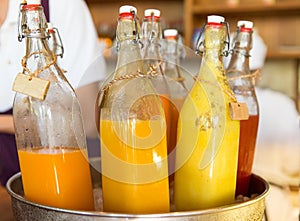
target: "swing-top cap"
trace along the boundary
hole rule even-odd
[[[147,17],[152,16],[152,12],[153,13],[155,17],[160,17],[160,10],[154,9],[146,9],[144,12],[144,16]]]
[[[164,36],[166,37],[177,36],[178,34],[178,33],[177,29],[165,29],[164,32]]]
[[[242,27],[250,29],[254,28],[253,27],[253,22],[244,20],[240,20],[242,21],[238,21],[237,25],[238,27]]]
[[[120,7],[119,10],[119,14],[126,13],[132,13],[130,12],[134,11],[136,15],[137,11],[137,10],[134,6],[128,5],[124,5]]]
[[[221,16],[217,15],[211,15],[207,16],[207,22],[210,23],[218,23],[220,24],[225,21],[225,18]]]
[[[27,0],[27,5],[41,5],[41,0]]]
[[[51,30],[54,28],[53,23],[49,22],[47,24],[47,28]]]

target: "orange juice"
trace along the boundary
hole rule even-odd
[[[68,209],[81,210],[94,210],[94,203],[91,178],[90,173],[86,150],[82,150],[78,148],[69,148],[69,147],[49,149],[50,148],[41,147],[43,148],[24,149],[18,150],[20,164],[22,175],[22,179],[25,196],[26,199],[44,205]]]
[[[169,95],[159,95],[160,99],[161,100],[164,111],[166,122],[167,129],[166,133],[167,137],[167,146],[168,152],[169,154],[172,150],[171,143],[172,138],[171,135],[172,125],[172,121],[171,104]]]
[[[165,126],[162,127],[162,120],[141,120],[132,119],[121,121],[100,120],[101,153],[102,173],[103,207],[105,212],[138,213],[158,213],[169,212],[170,208],[169,201],[168,172]]]
[[[172,99],[172,101],[170,104],[170,113],[171,117],[170,128],[170,137],[168,145],[168,155],[169,161],[168,159],[169,176],[170,174],[169,179],[171,183],[174,179],[175,165],[176,151],[173,149],[176,147],[177,139],[177,129],[179,113],[180,110],[184,101],[184,99],[180,99],[176,98],[178,99]]]

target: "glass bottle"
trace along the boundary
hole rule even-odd
[[[238,154],[239,128],[239,120],[232,120],[230,114],[229,103],[235,102],[235,97],[228,84],[226,79],[224,67],[222,60],[222,52],[225,46],[227,32],[223,17],[219,16],[208,16],[208,20],[205,26],[204,33],[204,50],[200,70],[194,85],[188,95],[181,109],[178,122],[178,136],[176,152],[176,168],[174,184],[174,201],[176,210],[194,210],[203,209],[225,205],[234,202],[235,198],[236,177]]]
[[[176,147],[177,133],[177,128],[179,113],[186,97],[188,93],[188,90],[185,84],[185,79],[181,73],[179,63],[179,45],[177,41],[178,37],[178,31],[175,29],[164,29],[163,54],[163,67],[164,73],[166,77],[170,92],[171,103],[170,106],[171,119],[170,132],[169,149],[172,151],[169,151],[169,172],[170,176],[169,179],[173,181],[174,180],[175,164],[175,159],[176,151],[173,149]]]
[[[161,53],[162,49],[161,45],[162,41],[162,32],[160,22],[160,11],[156,9],[148,9],[144,11],[144,17],[142,25],[142,36],[144,43],[144,60],[146,67],[147,72],[152,68],[156,68],[156,76],[151,79],[156,92],[159,96],[163,106],[166,120],[167,130],[167,142],[168,153],[169,155],[172,151],[174,147],[171,143],[173,136],[177,135],[172,132],[172,117],[170,97],[170,92],[166,77],[163,71],[162,66],[162,58]]]
[[[57,28],[54,27],[53,24],[49,22],[48,24],[47,22],[47,30],[49,37],[48,42],[49,40],[48,46],[49,44],[50,49],[56,56],[60,56],[62,59],[64,52],[64,50],[62,42]]]
[[[234,43],[233,52],[229,65],[226,72],[230,86],[239,102],[243,102],[247,104],[249,115],[249,119],[240,121],[240,131],[239,152],[238,165],[237,180],[236,195],[242,194],[243,195],[247,195],[251,176],[255,150],[257,133],[258,132],[259,108],[252,77],[249,66],[250,51],[252,47],[252,33],[253,23],[249,21],[239,21]]]
[[[94,210],[94,203],[90,171],[87,153],[85,132],[84,132],[81,112],[79,103],[73,89],[63,74],[56,62],[56,58],[50,50],[47,41],[48,35],[46,30],[47,26],[46,20],[40,0],[29,1],[21,7],[19,25],[19,40],[26,39],[26,53],[22,61],[23,73],[18,74],[14,83],[14,88],[17,92],[14,99],[13,110],[13,115],[17,147],[24,190],[25,198],[31,201],[44,205],[68,209],[83,210]],[[41,85],[49,88],[41,92],[37,91],[41,88]]]
[[[168,172],[166,135],[166,125],[163,107],[159,98],[156,93],[149,76],[152,73],[146,73],[139,45],[139,31],[136,16],[136,8],[126,5],[119,8],[119,16],[117,30],[117,38],[119,51],[116,69],[113,76],[113,80],[109,82],[102,87],[99,100],[100,108],[100,129],[102,176],[103,206],[105,212],[132,213],[153,213],[168,212],[170,208],[169,201]]]

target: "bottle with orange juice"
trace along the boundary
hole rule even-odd
[[[19,40],[26,39],[26,53],[22,61],[23,71],[17,75],[13,87],[16,92],[13,107],[13,114],[17,146],[25,198],[36,203],[65,209],[84,210],[94,210],[94,202],[91,177],[87,153],[85,132],[83,128],[82,117],[79,103],[73,89],[68,82],[56,62],[56,57],[49,47],[48,42],[47,23],[40,0],[32,1],[28,0],[26,4],[20,6]]]
[[[204,40],[199,42],[198,48],[204,48],[202,60],[198,76],[181,109],[178,122],[178,135],[176,153],[176,169],[174,183],[174,203],[177,211],[195,210],[211,208],[233,203],[235,199],[236,178],[237,168],[239,136],[240,122],[231,116],[230,111],[230,106],[236,107],[236,99],[227,82],[222,57],[227,35],[226,25],[224,23],[224,18],[220,16],[209,16],[204,29]]]
[[[159,97],[156,93],[150,78],[157,76],[157,68],[150,71],[146,69],[141,54],[139,43],[139,35],[140,31],[136,15],[137,11],[133,6],[126,5],[119,8],[119,16],[117,29],[118,55],[117,65],[111,80],[102,86],[99,97],[101,156],[103,208],[104,212],[129,213],[160,213],[169,212],[170,208],[169,197],[167,152],[166,121],[163,107]]]

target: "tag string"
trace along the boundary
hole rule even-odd
[[[200,82],[208,84],[218,89],[223,92],[233,100],[233,102],[237,103],[237,100],[235,96],[232,91],[227,90],[218,85],[207,80],[196,78],[198,77],[194,77],[194,80]]]
[[[196,77],[194,77],[194,80],[197,81],[204,83],[206,83],[219,89],[227,95],[235,102],[237,102],[237,100],[233,92],[225,89],[209,81],[202,79],[200,79]],[[228,81],[236,80],[237,79],[250,78],[254,81],[253,85],[255,82],[255,78],[258,76],[260,76],[260,71],[258,68],[254,73],[245,75],[241,75],[233,77],[227,78]],[[237,71],[236,69],[236,72],[240,72],[243,73],[241,71]]]
[[[102,93],[107,91],[112,85],[119,81],[124,80],[136,78],[143,78],[148,77],[153,78],[159,75],[157,70],[159,67],[161,63],[160,61],[157,65],[150,65],[149,67],[149,71],[145,74],[139,70],[138,69],[136,73],[124,75],[117,78],[115,78],[109,82],[102,88],[101,88],[100,92]]]
[[[256,81],[255,83],[255,79],[261,76],[261,72],[260,69],[258,69],[253,72],[254,73],[248,74],[244,74],[244,72],[237,70],[233,70],[233,72],[237,72],[242,74],[241,75],[228,78],[228,79],[226,80],[231,81],[238,79],[251,78],[253,86],[254,84],[255,86]]]
[[[36,70],[33,72],[30,71],[28,67],[27,69],[27,59],[36,54],[42,54],[42,52],[34,52],[30,54],[28,55],[30,56],[25,56],[23,57],[21,62],[23,69],[24,70],[29,73],[29,74],[31,80],[33,76],[37,76],[45,70],[49,68],[50,68],[50,66],[56,63],[57,58],[55,54],[52,54],[52,56],[53,60],[51,62],[40,69]]]

